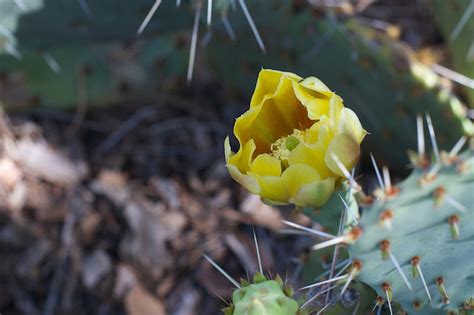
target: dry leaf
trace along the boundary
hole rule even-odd
[[[87,174],[87,167],[82,163],[75,163],[59,152],[50,147],[46,142],[39,141],[35,141],[25,138],[15,142],[10,140],[5,142],[5,147],[9,156],[19,164],[26,174],[39,177],[54,184],[69,186],[76,184]]]
[[[275,208],[267,205],[263,203],[257,195],[250,194],[246,199],[242,202],[240,207],[242,212],[248,214],[252,217],[256,224],[269,228],[273,230],[277,230],[282,227],[281,216],[280,212]]]
[[[157,299],[147,291],[139,284],[136,284],[129,292],[126,296],[124,301],[127,311],[129,315],[166,315],[166,310],[161,301]]]

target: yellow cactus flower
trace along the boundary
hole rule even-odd
[[[227,168],[232,178],[238,182],[251,192],[260,195],[262,199],[278,204],[292,204],[302,207],[320,207],[325,203],[343,179],[344,175],[335,161],[334,156],[349,170],[353,168],[360,156],[360,144],[367,133],[362,127],[356,114],[343,106],[343,100],[320,80],[314,77],[302,78],[292,73],[265,69],[260,72],[249,110],[237,118],[234,128],[234,133],[241,146],[236,153],[231,151],[228,136],[225,141],[225,153]]]

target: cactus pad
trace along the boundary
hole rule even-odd
[[[454,312],[472,310],[469,304],[474,297],[474,226],[474,200],[472,194],[474,190],[474,156],[472,151],[468,151],[442,167],[435,177],[427,176],[427,171],[418,169],[399,185],[392,196],[374,201],[372,205],[364,209],[359,225],[364,230],[359,239],[348,248],[352,259],[360,261],[362,266],[358,274],[358,279],[370,285],[380,296],[398,303],[410,314],[445,314],[449,310]],[[395,259],[399,263],[400,271],[396,268]]]
[[[439,26],[442,34],[446,40],[448,48],[454,69],[459,72],[470,78],[474,78],[474,43],[473,39],[474,29],[474,20],[473,16],[474,4],[471,0],[433,0],[433,10],[437,23]],[[470,107],[474,107],[474,90],[472,86],[463,88]]]
[[[298,315],[302,314],[298,302],[292,298],[292,290],[284,286],[283,282],[278,275],[274,280],[268,279],[263,275],[258,273],[254,276],[253,283],[241,283],[244,285],[239,289],[235,290],[232,295],[232,304],[224,310],[224,314],[229,315]]]
[[[30,0],[25,2],[25,8],[19,7],[14,1],[6,0],[0,0],[1,29],[7,30],[7,34],[11,34],[8,39],[20,50],[37,51],[74,44],[88,44],[96,42],[104,42],[118,40],[134,39],[138,28],[152,6],[153,1],[143,0],[128,1],[124,0],[114,1],[92,1]],[[192,14],[189,10],[176,7],[174,1],[164,1],[160,5],[159,10],[148,24],[144,35],[189,29],[192,24]],[[6,34],[0,31],[0,38]]]

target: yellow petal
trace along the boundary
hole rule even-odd
[[[281,177],[286,187],[288,193],[290,197],[294,195],[303,185],[320,180],[321,178],[317,171],[308,165],[302,164],[293,164],[288,167],[283,173]]]
[[[315,77],[309,77],[304,79],[304,80],[300,82],[300,85],[304,86],[304,87],[323,94],[327,96],[331,96],[333,93],[322,81]]]
[[[234,154],[231,150],[228,137],[227,137],[224,144],[225,145],[225,149],[226,163],[229,165],[233,165],[243,173],[245,173],[250,170],[250,166],[256,146],[253,140],[248,141],[244,145],[240,147],[238,152]]]
[[[261,103],[264,97],[268,94],[273,94],[275,91],[282,77],[283,76],[287,76],[292,78],[296,80],[300,80],[301,78],[295,74],[291,73],[274,70],[268,69],[262,69],[259,74],[257,81],[256,87],[251,100],[250,107],[252,107]]]
[[[241,145],[251,140],[253,140],[257,148],[259,148],[257,154],[268,151],[272,143],[276,140],[271,127],[265,125],[265,112],[261,113],[263,107],[261,103],[260,105],[250,109],[239,117],[238,117],[234,126],[234,133],[236,137]]]
[[[326,166],[325,159],[325,153],[324,149],[315,147],[310,147],[305,144],[300,143],[296,148],[292,150],[288,158],[289,165],[300,164],[304,164],[310,166],[317,171],[322,178],[326,178],[332,174],[331,170]]]
[[[249,175],[254,177],[258,183],[261,189],[259,194],[262,198],[270,200],[281,203],[288,203],[289,196],[287,192],[286,188],[282,179],[280,176],[262,176],[253,173],[249,173]]]
[[[304,87],[298,82],[293,82],[293,86],[294,92],[299,101],[305,106],[308,113],[308,117],[313,120],[319,120],[323,115],[327,116],[329,109],[329,98],[315,91]]]
[[[351,110],[347,108],[343,108],[341,111],[341,114],[338,127],[339,132],[344,133],[350,135],[360,144],[364,138],[368,133],[363,129],[361,124],[356,114]]]
[[[310,183],[302,186],[298,192],[290,198],[290,202],[298,206],[303,207],[319,207],[325,204],[330,197],[334,191],[335,187],[335,178],[327,178],[327,179]]]
[[[326,164],[332,172],[341,176],[344,177],[344,174],[332,157],[333,153],[342,163],[349,171],[354,167],[358,160],[360,155],[360,149],[359,145],[351,136],[344,134],[339,134],[334,137],[330,143],[326,152],[325,158]]]
[[[229,137],[227,136],[225,139],[224,143],[224,147],[225,159],[227,165],[229,162],[230,157],[234,154],[231,150]]]
[[[330,119],[328,117],[324,116],[325,117],[322,117],[320,121],[311,128],[311,132],[317,133],[318,135],[317,143],[319,147],[323,149],[323,150],[327,150],[327,148],[334,135],[334,128],[332,128]]]
[[[336,128],[337,126],[337,122],[340,120],[341,112],[344,107],[342,98],[336,94],[333,94],[329,102],[329,116],[332,127]]]
[[[306,107],[301,104],[294,92],[293,85],[296,81],[292,77],[284,76],[281,80],[279,87],[272,96],[268,98],[268,103],[273,111],[276,111],[281,114],[286,123],[290,128],[292,133],[294,129],[298,129],[302,130],[310,127],[315,122],[308,118],[308,113]]]
[[[261,189],[256,178],[250,175],[245,175],[241,173],[238,169],[238,168],[233,165],[228,164],[227,167],[228,171],[232,178],[252,193],[255,194],[259,194],[261,193]]]
[[[268,154],[259,154],[254,160],[250,166],[251,172],[259,175],[266,176],[281,176],[281,164],[280,160]]]

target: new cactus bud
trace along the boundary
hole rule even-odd
[[[292,292],[291,288],[286,288],[283,284],[281,278],[277,276],[274,280],[265,278],[267,277],[257,272],[252,283],[248,283],[240,288],[235,290],[232,295],[232,305],[223,310],[225,315],[296,315],[303,314],[297,301],[291,297]]]

